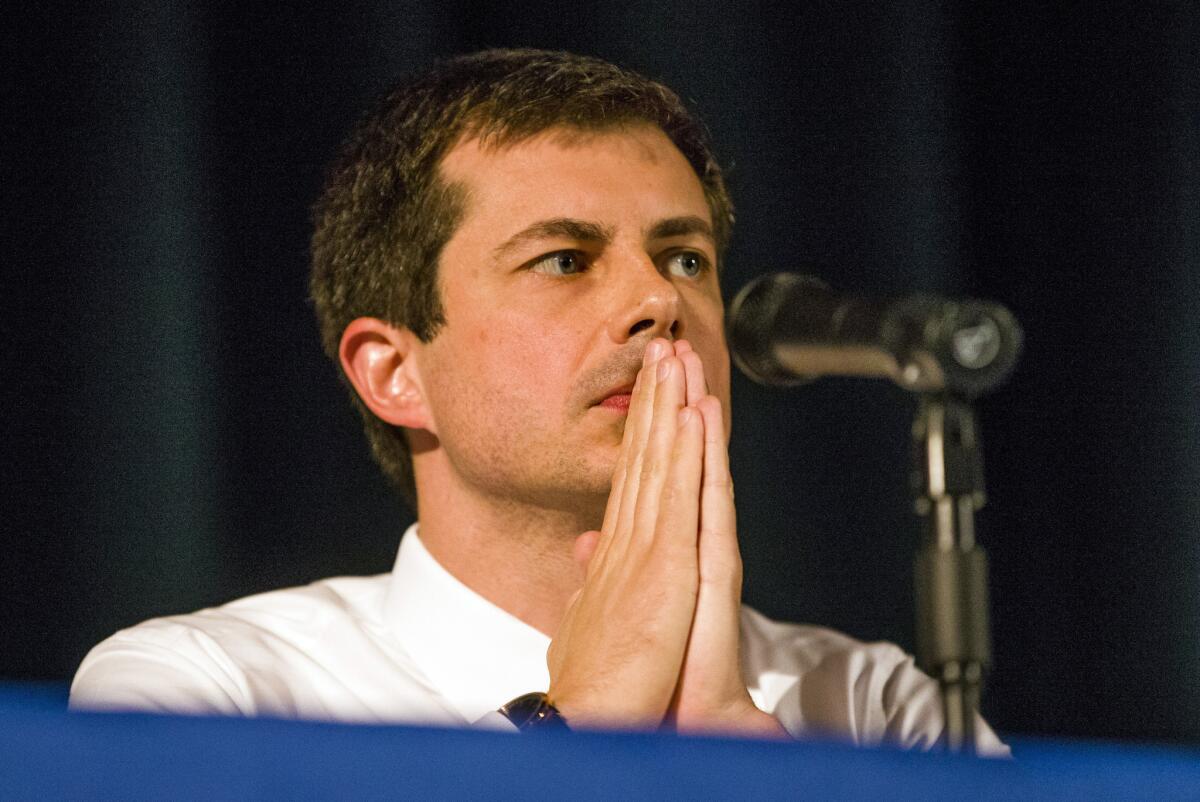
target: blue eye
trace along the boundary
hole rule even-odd
[[[667,266],[672,273],[688,278],[696,278],[703,274],[708,267],[708,259],[701,253],[694,251],[684,251],[670,255]]]
[[[571,275],[583,272],[587,267],[583,254],[578,251],[566,250],[548,254],[532,264],[529,269],[534,272],[552,275]]]

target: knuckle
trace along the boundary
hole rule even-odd
[[[733,492],[733,485],[731,479],[726,475],[705,476],[705,487],[711,490],[721,491],[726,493],[731,496]]]
[[[702,524],[700,530],[700,534],[701,538],[705,538],[723,540],[728,540],[734,538],[734,533],[722,528],[710,525],[706,526]]]
[[[640,453],[634,457],[624,473],[622,478],[627,480],[631,477],[637,478],[642,476],[645,469],[645,460],[643,455]]]
[[[666,466],[666,462],[663,458],[656,456],[650,456],[642,461],[640,477],[641,475],[642,480],[646,480],[663,472]]]
[[[679,486],[672,484],[667,484],[662,490],[660,494],[660,504],[664,506],[670,507],[681,501],[684,494]]]

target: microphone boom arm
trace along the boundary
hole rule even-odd
[[[977,300],[950,300],[920,294],[889,301],[840,296],[815,277],[789,273],[766,274],[746,285],[731,302],[727,316],[731,355],[740,369],[753,380],[768,385],[795,385],[825,375],[889,378],[909,391],[953,393],[974,398],[994,388],[1009,376],[1021,351],[1022,332],[1011,312],[999,304]]]

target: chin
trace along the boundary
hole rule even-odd
[[[596,466],[595,470],[582,477],[577,484],[577,491],[581,501],[581,506],[592,508],[598,506],[602,512],[607,505],[608,499],[612,489],[613,469],[615,465],[615,460],[610,463]]]
[[[615,461],[610,464],[596,465],[594,470],[589,471],[586,475],[578,477],[578,481],[573,483],[580,495],[595,497],[602,497],[606,502],[612,486],[613,470],[615,466]]]

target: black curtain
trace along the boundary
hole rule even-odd
[[[1200,295],[1200,16],[1194,3],[732,3],[314,3],[268,10],[172,3],[11,10],[2,35],[8,84],[3,107],[3,417],[0,677],[65,681],[91,645],[122,626],[332,574],[387,571],[409,516],[371,464],[356,418],[320,349],[306,292],[308,211],[337,142],[365,103],[398,75],[439,57],[495,45],[569,49],[613,60],[673,85],[709,124],[739,209],[727,270],[727,298],[754,275],[775,270],[814,271],[845,292],[885,295],[921,291],[989,297],[1010,306],[1028,333],[1025,356],[1010,384],[980,402],[989,498],[978,525],[991,558],[995,659],[984,710],[1002,732],[1196,741],[1200,738],[1200,493],[1200,328],[1193,322]],[[913,648],[911,561],[919,533],[908,490],[911,396],[884,383],[832,379],[782,393],[736,379],[733,456],[749,602],[772,616],[814,622]]]

